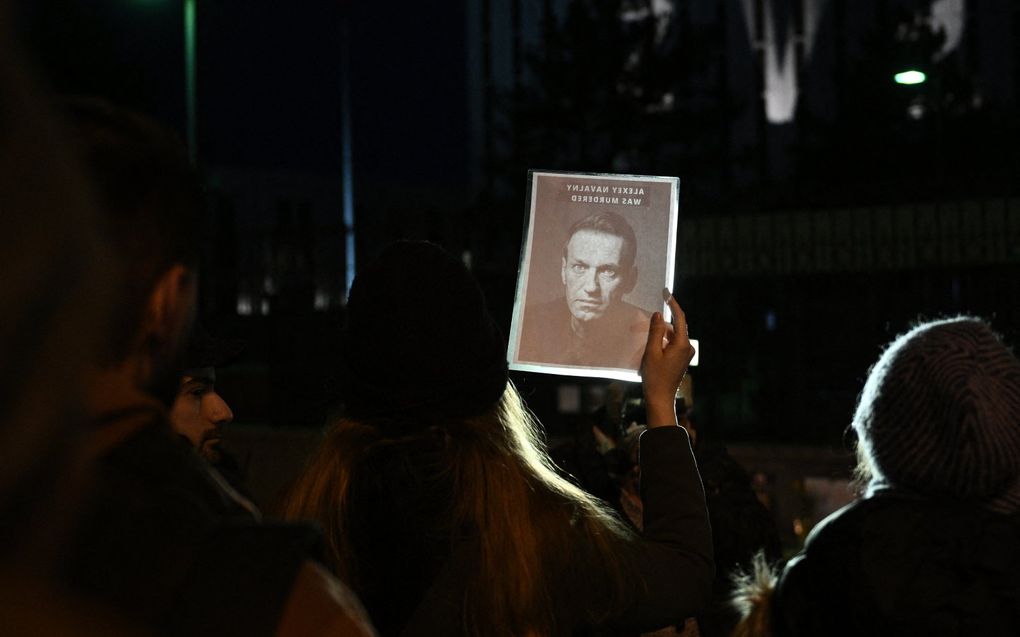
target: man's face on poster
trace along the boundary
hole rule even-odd
[[[575,320],[587,323],[602,318],[631,286],[633,265],[629,263],[622,263],[624,243],[623,237],[588,229],[581,229],[570,238],[562,261],[561,276],[565,289],[567,304]]]

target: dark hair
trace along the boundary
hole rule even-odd
[[[565,259],[567,252],[567,248],[572,237],[581,230],[586,230],[608,234],[619,237],[623,240],[623,248],[621,256],[621,266],[628,269],[634,265],[636,254],[636,238],[633,228],[622,215],[614,212],[606,211],[587,216],[574,223],[569,230],[565,241],[563,250]]]
[[[82,164],[91,182],[99,214],[107,223],[115,258],[124,275],[120,282],[107,350],[113,362],[128,356],[139,327],[146,300],[159,278],[176,263],[197,268],[199,251],[199,229],[203,197],[201,181],[188,160],[185,146],[175,133],[152,119],[97,98],[73,98],[64,101],[63,105]]]

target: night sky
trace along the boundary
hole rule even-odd
[[[466,110],[463,13],[455,2],[428,6],[411,3],[398,13],[358,2],[353,15],[344,16],[343,3],[307,1],[281,4],[238,0],[198,1],[198,41],[197,45],[199,145],[201,160],[208,165],[252,166],[327,173],[340,171],[342,68],[344,22],[355,24],[349,40],[355,161],[366,176],[397,170],[414,179],[441,179],[464,174],[465,166]],[[96,93],[143,110],[183,131],[185,127],[184,95],[183,22],[180,0],[41,0],[22,4],[21,32],[42,74],[59,93]]]

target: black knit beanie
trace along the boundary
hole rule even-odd
[[[392,244],[356,276],[349,296],[348,319],[344,334],[348,415],[358,418],[427,419],[431,416],[461,418],[480,414],[496,403],[507,386],[506,344],[502,334],[488,313],[482,291],[463,263],[433,243],[417,241],[402,241]]]
[[[920,493],[982,503],[993,508],[1012,510],[1020,504],[1020,362],[983,321],[966,317],[923,323],[892,342],[872,369],[859,402],[853,424],[876,474],[875,479],[893,488],[903,488]]]

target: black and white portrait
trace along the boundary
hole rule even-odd
[[[662,311],[662,289],[673,285],[678,179],[617,175],[537,172],[530,173],[530,209],[521,262],[509,349],[511,369],[636,380],[652,311]]]

